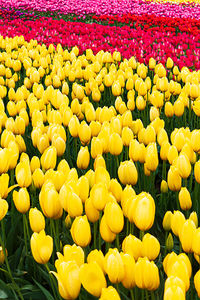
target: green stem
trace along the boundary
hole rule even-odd
[[[142,291],[142,300],[144,300],[144,295],[145,291],[143,289]]]
[[[25,247],[26,255],[28,255],[28,246],[27,237],[26,224],[26,220],[25,222],[26,217],[24,213],[23,216],[23,227],[24,235]]]
[[[149,300],[149,297],[148,290],[145,290],[146,298],[148,300]]]
[[[140,240],[142,240],[144,235],[144,231],[140,230],[139,236],[140,238]]]
[[[57,299],[57,292],[59,296],[59,299],[61,299],[59,292],[57,290],[57,285],[53,276],[50,272],[50,270],[48,265],[47,263],[44,265],[47,270],[48,274],[49,274],[50,282],[51,287],[53,292],[54,298]]]
[[[178,198],[179,192],[177,192],[179,191],[175,192],[176,196],[177,210],[180,210],[179,197]]]
[[[131,300],[134,300],[134,296],[133,289],[131,289],[130,292],[131,296]]]
[[[152,290],[151,293],[151,300],[155,300],[155,294]]]
[[[120,251],[119,237],[119,234],[117,234],[116,237],[116,246],[119,251]]]

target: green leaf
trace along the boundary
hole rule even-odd
[[[8,297],[7,293],[6,293],[2,290],[0,290],[0,299],[7,299]]]
[[[50,294],[48,290],[47,290],[39,283],[33,278],[32,278],[35,283],[40,289],[43,293],[45,295],[46,299],[50,300],[54,300],[53,296]]]

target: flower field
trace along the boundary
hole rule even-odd
[[[200,11],[200,3],[188,1],[98,0],[77,1],[71,0],[0,0],[0,299],[45,300],[79,299],[124,300],[165,300],[200,299],[200,229],[198,225],[200,213]]]

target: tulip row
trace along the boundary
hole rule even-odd
[[[168,278],[165,284],[164,299],[172,299],[179,291],[183,300],[187,291],[193,295],[200,292],[198,281],[199,272],[194,278],[189,270],[198,268],[199,242],[198,216],[200,212],[198,201],[200,162],[199,158],[200,144],[199,102],[200,96],[200,71],[191,72],[185,67],[180,70],[169,57],[163,65],[150,58],[147,65],[137,62],[135,57],[122,60],[120,52],[99,52],[95,55],[90,48],[80,56],[78,47],[73,47],[72,51],[64,50],[60,44],[56,47],[41,45],[35,40],[28,42],[22,37],[0,39],[1,51],[0,56],[0,125],[1,130],[0,151],[0,220],[1,225],[0,242],[0,287],[11,299],[15,293],[21,300],[32,297],[25,287],[31,285],[34,296],[41,290],[46,298],[67,299],[98,297],[102,299],[141,299],[158,296],[157,289],[162,294],[160,282],[164,275],[161,261]],[[4,286],[3,281],[12,283],[13,290]],[[165,256],[173,250],[179,254],[178,258],[175,253]],[[194,253],[197,262],[190,259]],[[190,278],[196,284],[190,286]],[[168,210],[176,212],[164,214]],[[51,286],[51,294],[47,291]]]
[[[8,20],[0,20],[0,33],[5,37],[6,35],[13,37],[17,35],[25,35],[28,42],[29,41],[34,38],[38,40],[38,42],[48,44],[53,43],[55,44],[60,43],[69,50],[77,44],[82,54],[88,47],[94,50],[95,54],[101,50],[108,51],[114,51],[116,48],[125,58],[129,58],[134,55],[139,61],[148,64],[149,58],[152,57],[156,58],[159,62],[164,63],[169,55],[181,69],[186,64],[190,69],[195,67],[198,71],[200,67],[200,63],[198,59],[199,51],[199,31],[185,33],[172,31],[171,27],[163,29],[149,27],[145,29],[137,28],[131,28],[127,26],[120,27],[116,26],[105,26],[98,24],[84,24],[80,22],[66,22],[62,20],[56,20],[45,18],[36,19],[36,21],[26,20],[20,19]]]
[[[132,14],[141,15],[146,14],[158,16],[173,17],[187,18],[191,18],[200,19],[200,6],[196,3],[193,2],[200,2],[197,0],[190,3],[185,2],[177,4],[170,1],[170,3],[162,1],[161,3],[152,1],[144,1],[140,0],[128,1],[124,0],[118,1],[97,0],[99,1],[90,0],[84,1],[83,0],[78,2],[74,0],[69,2],[62,0],[57,1],[53,0],[36,0],[32,1],[24,0],[1,0],[1,7],[7,9],[11,9],[41,11],[47,12],[49,11],[53,12],[55,11],[59,13],[80,15],[80,16],[84,17],[89,14],[100,15],[115,15]]]

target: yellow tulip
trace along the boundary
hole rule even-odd
[[[8,209],[8,202],[5,200],[0,198],[0,221],[4,218],[7,213]]]
[[[87,219],[87,216],[85,215],[83,216],[76,217],[72,224],[71,230],[71,234],[74,242],[78,245],[82,247],[85,247],[89,245],[91,240],[91,232],[90,225]]]
[[[118,283],[122,281],[125,275],[125,271],[124,264],[122,258],[120,254],[116,248],[112,249],[110,248],[106,255],[105,256],[104,267],[105,271],[108,275],[109,279],[112,283]]]
[[[117,203],[113,202],[108,202],[105,207],[104,211],[105,219],[106,217],[106,222],[108,226],[113,233],[117,234],[123,230],[124,222],[124,218],[123,213],[121,208]]]
[[[77,167],[80,169],[87,169],[88,166],[90,161],[90,154],[88,150],[88,149],[87,145],[86,147],[81,147],[80,151],[78,152],[77,161]]]
[[[180,231],[179,232],[179,237],[182,247],[185,252],[189,253],[193,252],[192,246],[193,242],[193,239],[195,235],[196,228],[194,222],[190,220],[186,220],[183,225]]]
[[[106,242],[113,242],[115,240],[116,236],[116,234],[112,232],[107,224],[106,219],[104,214],[102,218],[101,217],[100,226],[100,232],[102,239]]]
[[[33,232],[37,232],[39,233],[40,231],[45,229],[45,219],[41,212],[35,207],[36,208],[31,208],[29,211],[29,218],[30,226]]]
[[[190,194],[187,188],[186,187],[182,187],[180,191],[179,192],[179,196],[178,194],[180,206],[182,210],[189,210],[191,208],[192,204],[192,202]]]
[[[13,200],[16,208],[20,213],[24,214],[29,210],[30,206],[30,197],[28,192],[26,188],[20,188],[19,192],[15,191],[13,193]]]
[[[101,298],[100,296],[99,300],[119,300],[121,299],[117,291],[113,286],[109,286],[108,288],[103,288],[102,291]]]
[[[80,271],[78,266],[75,261],[61,262],[57,261],[56,266],[57,272],[52,272],[57,279],[58,283],[58,289],[60,294],[62,298],[67,300],[76,299],[78,296],[80,292],[81,284],[79,276]]]
[[[128,254],[124,254],[123,252],[121,253],[120,253],[124,264],[125,274],[124,279],[123,277],[122,283],[125,288],[130,289],[134,287],[135,287],[135,275],[136,277],[135,270],[135,262],[134,258],[130,255]]]
[[[30,243],[31,247],[32,254],[34,258],[36,261],[37,262],[41,264],[46,264],[49,260],[52,254],[53,250],[53,238],[48,235],[46,235],[44,230],[43,230],[38,233],[34,232],[31,237]]]
[[[160,252],[160,244],[158,240],[152,235],[148,233],[146,234],[145,234],[142,240],[142,256],[147,257],[151,261],[156,259]]]
[[[137,262],[138,258],[142,256],[142,241],[134,236],[134,235],[129,234],[123,241],[122,244],[122,248],[123,252],[132,256]]]
[[[57,151],[55,147],[53,146],[51,146],[47,148],[44,152],[41,157],[41,163],[42,167],[44,170],[53,169],[55,168],[57,160]]]
[[[84,288],[91,294],[96,297],[100,297],[102,290],[102,288],[106,288],[107,286],[106,280],[103,272],[99,265],[95,262],[94,261],[86,264],[83,264],[80,269],[80,280]]]

